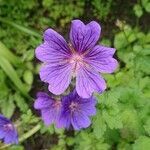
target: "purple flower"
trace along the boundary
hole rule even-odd
[[[62,108],[60,117],[59,121],[59,125],[58,127],[70,128],[71,126],[72,125],[75,130],[80,130],[82,128],[87,128],[91,123],[89,116],[92,116],[96,114],[96,110],[95,105],[96,105],[96,101],[94,97],[91,97],[87,99],[84,99],[77,95],[76,90],[68,95],[63,97],[62,100]]]
[[[34,104],[34,108],[39,109],[41,112],[42,116],[41,116],[45,124],[46,125],[50,125],[53,123],[55,123],[56,127],[59,128],[65,128],[69,129],[72,125],[75,130],[80,130],[81,128],[85,128],[89,126],[91,123],[89,117],[96,114],[96,110],[95,105],[96,105],[96,101],[94,97],[89,97],[91,98],[85,99],[80,97],[75,90],[73,92],[68,95],[63,97],[61,100],[62,101],[55,100],[53,99],[45,93],[44,92],[40,92],[37,94],[37,98]]]
[[[98,40],[100,35],[101,29],[100,25],[94,21],[93,21],[86,25],[79,20],[73,20],[72,23],[70,33],[70,41],[68,44],[63,37],[52,29],[47,29],[44,34],[44,43],[37,47],[36,52],[36,56],[40,61],[44,62],[44,67],[43,65],[40,71],[40,77],[42,81],[49,83],[49,91],[54,94],[58,95],[64,92],[70,84],[72,77],[76,77],[76,90],[79,95],[84,98],[89,98],[93,92],[97,92],[101,93],[106,89],[106,85],[105,81],[102,77],[98,72],[103,73],[112,73],[116,69],[117,65],[117,61],[113,57],[114,52],[115,54],[115,49],[107,47],[100,45],[95,45]]]
[[[46,126],[47,124],[47,126],[53,123],[56,123],[56,126],[59,119],[61,107],[61,101],[57,101],[51,98],[50,96],[43,92],[39,92],[37,95],[37,98],[34,104],[34,108],[40,110],[41,110],[41,112],[42,118]]]
[[[0,113],[0,139],[4,140],[4,143],[9,144],[15,144],[13,143],[17,144],[18,142],[18,135],[16,130],[11,121],[2,115]]]

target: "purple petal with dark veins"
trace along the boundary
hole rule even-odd
[[[44,122],[44,124],[48,126],[49,125],[53,123],[56,123],[57,125],[57,122],[59,119],[60,114],[61,110],[61,102],[59,101],[57,101],[53,99],[45,93],[44,92],[40,92],[37,94],[37,98],[34,104],[34,108],[39,110],[41,111],[41,115],[42,119]]]
[[[54,100],[52,98],[51,99],[49,95],[43,92],[38,92],[36,102],[35,100],[34,107],[36,109],[41,109],[49,107],[52,105]]]
[[[102,73],[110,73],[114,72],[118,65],[118,64],[117,60],[113,58],[113,54],[115,53],[115,49],[113,48],[106,47],[104,46],[99,45],[95,46],[90,52],[85,55],[85,61],[89,64],[96,70]]]
[[[77,52],[85,52],[85,51],[90,49],[94,47],[99,38],[101,30],[101,28],[99,24],[97,22],[93,21],[86,25],[82,22],[79,20],[73,20],[72,23],[70,33],[70,39],[72,44],[74,48]]]
[[[37,47],[35,51],[36,56],[40,61],[48,63],[58,63],[65,60],[65,59],[69,58],[70,54],[70,50],[67,44],[67,43],[63,37],[55,31],[51,29],[47,29],[44,33],[44,43]]]
[[[81,67],[78,71],[76,81],[76,90],[79,96],[84,97],[82,98],[87,98],[91,97],[93,92],[96,92],[101,93],[106,89],[106,85],[105,81],[101,76],[100,74],[99,74],[93,69],[89,67]]]
[[[61,128],[63,127],[69,129],[71,126],[72,125],[75,130],[80,130],[81,128],[85,128],[89,126],[91,123],[89,116],[91,116],[95,115],[96,111],[95,104],[96,106],[96,101],[94,97],[91,97],[87,99],[84,99],[79,96],[75,90],[68,95],[63,97],[62,100],[62,109],[58,125],[60,126],[57,126]],[[72,111],[71,106],[73,102],[76,106],[77,107],[73,110]]]
[[[5,142],[3,143],[10,144],[18,144],[18,134],[14,126],[10,120],[4,116],[0,114],[0,139],[1,139]]]
[[[73,65],[65,63],[67,64],[59,64],[61,65],[52,66],[46,65],[41,67],[40,73],[40,77],[42,81],[49,83],[49,87],[48,87],[50,92],[52,92],[52,93],[57,95],[61,94],[66,90],[69,85],[71,81],[72,73],[72,66]]]
[[[80,130],[82,128],[86,128],[90,126],[91,122],[89,118],[86,114],[83,113],[85,112],[75,112],[72,117],[71,120],[72,126],[73,126],[75,130]]]

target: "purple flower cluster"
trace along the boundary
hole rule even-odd
[[[87,99],[82,98],[79,96],[75,90],[68,95],[61,98],[63,99],[59,100],[55,100],[49,96],[45,93],[44,92],[40,92],[37,94],[37,98],[34,104],[34,106],[35,108],[40,110],[41,112],[42,118],[45,124],[45,125],[49,125],[53,123],[55,123],[56,127],[59,128],[65,128],[69,129],[71,126],[76,130],[80,130],[81,128],[85,128],[89,126],[90,125],[90,121],[89,116],[95,115],[96,111],[95,104],[96,106],[96,101],[94,97],[91,97]]]
[[[9,119],[8,119],[2,115],[0,113],[0,139],[1,139],[7,144],[15,144],[13,143],[17,144],[18,142],[18,136],[17,132],[15,128]]]
[[[35,101],[34,108],[41,110],[42,118],[45,124],[48,125],[55,123],[56,127],[61,128],[70,128],[71,126],[76,130],[90,126],[90,121],[89,116],[94,115],[96,111],[95,107],[96,101],[93,96],[92,96],[94,92],[102,93],[106,88],[106,84],[104,78],[98,73],[112,73],[116,69],[118,64],[117,60],[113,58],[116,49],[96,44],[100,36],[101,31],[101,27],[97,22],[93,21],[86,25],[79,20],[73,20],[71,25],[70,34],[70,39],[68,43],[65,40],[61,35],[52,29],[47,29],[44,33],[44,41],[41,45],[37,47],[35,52],[38,59],[44,63],[40,70],[40,76],[41,80],[49,84],[48,88],[50,92],[56,95],[62,94],[68,87],[73,78],[75,78],[75,91],[66,96],[62,97],[60,101],[53,99],[46,94],[41,92],[37,94],[37,100]]]

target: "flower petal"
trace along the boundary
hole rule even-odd
[[[85,55],[85,59],[87,63],[91,65],[94,69],[102,73],[110,73],[114,72],[118,65],[118,63],[116,59],[112,58],[114,53],[115,53],[115,49],[113,48],[111,48],[103,46],[98,45],[96,46],[90,51]]]
[[[81,67],[78,71],[76,81],[76,90],[79,96],[81,96],[83,98],[87,98],[91,97],[92,93],[95,92],[101,93],[102,92],[106,89],[106,85],[105,81],[94,69],[87,67]]]
[[[6,144],[11,144],[16,143],[17,145],[18,141],[18,134],[15,128],[9,119],[4,116],[0,114],[0,139],[3,139]]]
[[[94,46],[98,40],[100,35],[101,28],[99,24],[97,22],[93,21],[86,25],[82,22],[79,20],[76,20],[72,21],[72,23],[70,33],[70,39],[73,46],[75,50],[79,52],[83,52],[94,47]]]
[[[1,126],[0,129],[0,139],[3,139],[5,135],[5,133],[2,128]]]
[[[63,111],[63,113],[62,111],[60,117],[56,123],[56,127],[59,128],[64,128],[69,129],[71,125],[71,118],[69,113]]]
[[[58,95],[62,93],[66,90],[69,85],[71,80],[72,68],[71,64],[69,64],[65,63],[67,64],[62,64],[54,66],[46,65],[41,68],[40,73],[40,77],[42,81],[49,83],[49,91],[53,93],[54,94]]]
[[[42,92],[38,92],[36,102],[35,100],[34,107],[36,109],[41,109],[49,107],[51,107],[51,106],[53,103],[53,99],[49,97],[46,93]]]
[[[47,29],[44,34],[44,43],[37,47],[35,52],[36,54],[36,56],[40,61],[45,62],[53,63],[62,61],[67,58],[69,57],[70,51],[68,47],[67,43],[63,37],[55,31],[51,29]]]
[[[94,97],[86,98],[82,98],[77,94],[76,90],[72,90],[74,91],[72,92],[67,96],[68,98],[68,99],[72,100],[72,99],[80,104],[80,110],[82,110],[87,116],[91,116],[96,114],[96,108],[95,107],[96,103],[96,99]]]
[[[15,129],[12,131],[8,131],[5,133],[4,142],[7,144],[18,144],[18,135],[16,130]]]
[[[47,126],[53,123],[54,123],[55,119],[56,121],[57,113],[56,114],[55,109],[51,107],[52,108],[43,109],[41,110],[42,118],[43,120],[45,125]]]
[[[83,113],[79,112],[78,113],[74,113],[71,119],[72,126],[73,126],[75,130],[80,130],[82,128],[88,128],[86,127],[90,126],[91,122],[88,116]]]
[[[95,108],[96,103],[96,99],[93,97],[92,97],[88,99],[83,99],[80,104],[81,110],[88,116],[92,116],[96,114],[96,106]]]
[[[2,126],[6,124],[11,123],[11,121],[2,115],[0,113],[0,126]]]

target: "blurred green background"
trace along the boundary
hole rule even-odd
[[[150,64],[150,34],[149,30],[150,24],[150,0],[0,0],[0,112],[13,120],[18,129],[20,144],[16,146],[6,145],[0,142],[0,149],[17,150],[150,150]],[[87,23],[94,20],[101,24],[102,28],[100,43],[104,45],[114,47],[117,49],[115,57],[119,62],[119,68],[115,73],[110,75],[106,74],[103,75],[107,82],[109,88],[101,95],[96,95],[98,101],[97,108],[97,115],[92,118],[92,125],[88,128],[77,132],[60,129],[56,129],[52,124],[50,127],[45,127],[38,117],[40,115],[33,108],[34,99],[37,91],[46,91],[47,87],[39,79],[38,73],[40,64],[35,58],[34,53],[35,48],[42,42],[42,35],[44,30],[50,27],[61,33],[67,40],[69,31],[71,20],[77,18]]]

